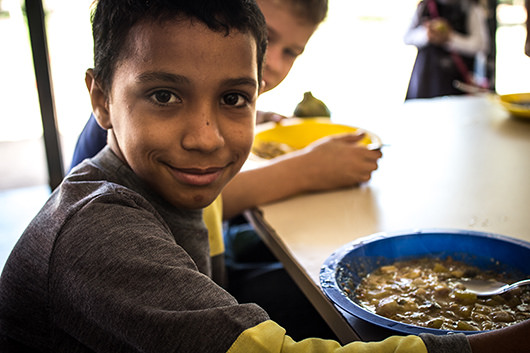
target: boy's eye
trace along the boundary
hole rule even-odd
[[[150,98],[156,102],[154,103],[165,105],[179,102],[180,101],[178,97],[174,94],[171,92],[167,90],[160,90],[151,94]]]
[[[231,94],[227,94],[222,97],[222,104],[238,107],[244,106],[247,102],[247,99],[240,94],[236,93],[229,93]]]
[[[300,53],[293,51],[295,50],[289,49],[288,48],[284,50],[284,54],[289,57],[294,58],[296,59],[300,54]]]

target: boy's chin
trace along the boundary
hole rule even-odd
[[[155,192],[173,206],[179,209],[184,209],[195,210],[204,208],[213,203],[222,191],[222,187],[210,185],[210,187],[200,188],[176,188],[172,190],[169,188],[163,188],[155,187]]]
[[[213,195],[211,194],[208,195],[200,194],[193,195],[191,198],[184,200],[175,200],[175,202],[170,202],[175,206],[179,208],[194,210],[202,209],[208,206],[213,203],[219,194],[217,193]]]

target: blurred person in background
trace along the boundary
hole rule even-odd
[[[423,0],[419,4],[404,37],[404,43],[418,47],[418,52],[411,76],[405,100],[419,98],[430,98],[449,95],[457,95],[466,93],[456,87],[461,82],[470,85],[487,85],[483,78],[475,77],[474,73],[480,71],[476,61],[483,62],[488,49],[489,40],[485,11],[476,0]]]
[[[528,14],[530,9],[530,0],[525,0],[525,7],[527,12],[526,25],[527,35],[526,33],[525,50],[525,54],[530,57],[530,22]]]

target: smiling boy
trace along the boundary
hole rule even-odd
[[[449,346],[452,352],[470,352],[464,335],[449,337],[423,336],[393,337],[378,343],[357,342],[341,348],[338,342],[316,339],[295,342],[255,304],[240,304],[212,280],[207,231],[202,220],[202,208],[214,200],[224,186],[237,172],[245,160],[251,146],[256,100],[259,88],[261,67],[266,45],[264,20],[255,4],[249,0],[127,1],[100,0],[93,18],[95,45],[95,65],[86,78],[95,115],[101,125],[111,129],[109,144],[95,158],[85,161],[66,178],[28,227],[13,250],[0,279],[0,352],[157,352],[428,352],[442,352]],[[529,344],[515,335],[511,341]],[[484,346],[497,348],[486,340]]]
[[[286,198],[304,192],[326,190],[349,186],[368,181],[376,168],[382,151],[368,149],[358,143],[360,136],[343,136],[338,138],[325,139],[298,152],[260,164],[257,168],[240,172],[227,186],[217,200],[205,209],[204,218],[210,235],[210,252],[215,263],[213,277],[218,283],[222,283],[238,300],[256,302],[265,307],[271,316],[290,329],[291,334],[296,337],[311,335],[330,338],[335,336],[267,249],[249,224],[240,225],[242,212],[247,209]],[[295,61],[304,51],[307,43],[327,14],[328,0],[257,0],[257,4],[264,15],[267,24],[268,46],[263,69],[261,92],[269,91],[281,83],[289,73]],[[92,114],[77,142],[72,161],[72,168],[86,158],[91,158],[107,144],[107,130],[98,124]],[[284,314],[286,307],[305,319],[306,325],[290,325],[289,315]],[[280,115],[268,112],[257,112],[257,121],[269,120]],[[237,225],[223,228],[224,220]],[[245,259],[251,258],[260,263],[247,263]],[[225,249],[229,256],[225,267]],[[275,262],[262,263],[262,259]],[[223,243],[223,229],[226,233]],[[271,292],[276,287],[277,292]]]

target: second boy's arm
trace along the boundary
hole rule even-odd
[[[276,158],[268,163],[255,169],[239,172],[223,191],[223,218],[228,219],[249,208],[286,198],[303,192],[327,190],[355,185],[369,180],[372,172],[377,168],[377,161],[383,155],[377,150],[369,150],[365,147],[358,144],[362,135],[345,135],[347,136],[325,138],[301,150]]]

